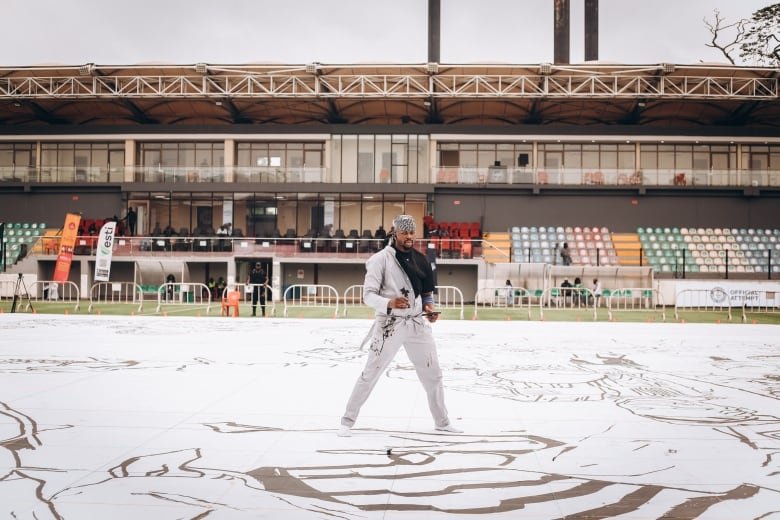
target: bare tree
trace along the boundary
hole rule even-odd
[[[742,19],[732,23],[725,23],[725,19],[721,15],[718,9],[714,9],[714,20],[710,21],[705,17],[703,20],[712,36],[710,43],[705,43],[706,46],[719,50],[731,64],[736,64],[735,60],[731,57],[731,52],[735,51],[737,47],[741,47],[744,40],[747,28],[748,20]],[[727,38],[727,42],[719,42],[718,39]],[[732,36],[728,42],[728,35]]]

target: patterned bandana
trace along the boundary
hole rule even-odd
[[[416,226],[414,218],[412,216],[403,214],[395,217],[393,221],[393,225],[396,231],[416,232]]]

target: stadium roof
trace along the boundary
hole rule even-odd
[[[216,65],[201,63],[186,65],[107,65],[0,67],[0,128],[55,126],[96,127],[138,125],[187,126],[348,124],[353,125],[470,125],[485,126],[538,125],[634,125],[665,127],[692,127],[713,126],[780,128],[780,69],[701,64],[622,65],[593,63],[578,65],[427,64],[329,65],[314,63],[303,65]]]

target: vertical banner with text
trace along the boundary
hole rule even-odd
[[[53,277],[53,281],[62,282],[68,281],[70,269],[80,221],[80,215],[68,213],[65,220]]]
[[[96,256],[95,272],[94,281],[108,281],[109,279],[116,224],[115,220],[104,224],[100,231],[97,251]]]

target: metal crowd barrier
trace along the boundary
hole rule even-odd
[[[531,300],[534,296],[527,289],[520,287],[514,287],[510,289],[504,286],[498,287],[484,287],[480,289],[475,293],[474,302],[474,312],[473,316],[477,318],[479,308],[503,308],[507,310],[521,310],[525,312],[529,320],[531,319]],[[511,295],[507,295],[507,290],[511,290]]]
[[[445,310],[450,309],[459,310],[459,319],[464,319],[464,298],[462,292],[459,288],[452,286],[435,286],[435,304],[437,310]]]
[[[31,303],[40,304],[47,304],[69,302],[75,302],[74,311],[78,311],[80,307],[80,291],[76,283],[69,281],[61,282],[46,280],[39,280],[27,285],[28,290],[29,300],[26,302],[24,310],[29,310]]]
[[[363,306],[363,285],[351,285],[345,290],[342,296],[343,316],[347,317],[348,308],[353,307]]]
[[[95,303],[104,304],[138,304],[137,312],[141,312],[143,308],[143,291],[139,284],[132,282],[95,282],[90,289],[90,300],[88,312],[92,313]]]
[[[570,288],[551,287],[544,290],[539,300],[540,314],[540,319],[544,319],[545,308],[549,311],[556,310],[576,310],[592,312],[592,320],[597,321],[597,313],[596,300],[592,291],[587,288],[574,287]]]
[[[295,284],[287,287],[283,294],[284,308],[283,315],[288,317],[288,309],[293,307],[300,308],[334,308],[334,317],[338,317],[339,297],[337,290],[333,287],[329,285],[315,284]]]
[[[754,291],[751,290],[743,296],[742,315],[742,321],[747,323],[747,313],[758,314],[769,314],[780,313],[780,293],[773,291],[758,290]]]
[[[716,289],[684,289],[676,294],[674,311],[675,315],[675,319],[679,319],[679,310],[683,309],[687,312],[727,312],[728,320],[732,321],[732,307],[742,307],[738,303],[734,301],[727,291]]]
[[[609,320],[613,319],[613,311],[645,311],[649,310],[656,311],[660,304],[662,320],[666,321],[665,308],[662,294],[655,289],[651,288],[622,288],[611,291],[608,296],[602,296],[601,298],[606,301],[606,305],[608,310]]]
[[[190,306],[206,306],[206,313],[210,313],[211,299],[211,293],[206,285],[202,283],[173,282],[167,282],[159,286],[157,293],[157,305],[156,312],[160,313],[163,305]]]
[[[457,287],[451,286],[436,286],[435,291],[436,310],[453,309],[458,310],[461,320],[464,316],[464,301],[462,292]],[[342,300],[344,307],[343,315],[346,316],[347,312],[347,306],[354,307],[363,303],[362,298],[364,285],[351,285],[345,291]]]

